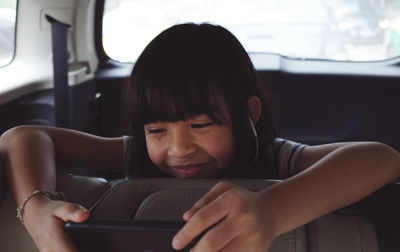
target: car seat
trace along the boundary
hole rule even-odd
[[[64,192],[69,201],[78,203],[88,208],[94,207],[91,215],[91,219],[122,220],[181,220],[182,213],[188,209],[205,193],[220,180],[216,179],[192,180],[174,179],[139,179],[122,181],[112,186],[102,178],[86,177],[71,175],[58,175],[57,190]],[[369,252],[379,251],[377,239],[372,222],[365,216],[354,212],[339,211],[327,215],[278,237],[273,243],[268,252],[295,252],[299,251],[322,252],[338,251]],[[4,176],[0,176],[1,195],[0,210],[0,220],[3,225],[0,231],[0,250],[17,252],[28,251],[35,251],[35,246],[22,224],[19,223],[15,217],[15,204],[7,187],[4,182]],[[280,181],[273,180],[260,180],[238,179],[236,180],[225,180],[250,190],[257,191]]]

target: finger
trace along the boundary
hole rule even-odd
[[[63,220],[64,222],[69,221],[78,222],[82,222],[88,219],[90,215],[90,211],[82,206],[81,205],[68,203],[63,202],[60,206],[56,207],[53,213],[54,215],[55,216]]]
[[[176,249],[181,249],[185,247],[188,243],[202,232],[213,225],[223,220],[229,213],[231,209],[224,204],[225,201],[217,198],[217,199],[213,201],[201,209],[193,215],[190,219],[175,236],[173,239],[173,247]]]
[[[192,208],[187,211],[183,214],[183,220],[188,221],[195,213],[208,204],[213,201],[219,196],[229,190],[236,187],[236,186],[231,184],[227,182],[220,182],[217,184],[207,193],[199,200],[194,204]]]
[[[228,217],[213,227],[205,234],[193,248],[193,252],[202,251],[218,251],[226,246],[236,239],[240,233],[240,229],[235,228],[232,218]]]

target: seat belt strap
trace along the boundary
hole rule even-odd
[[[57,127],[70,128],[69,111],[69,98],[68,75],[68,63],[67,40],[67,29],[71,26],[61,22],[46,14],[46,19],[51,23],[52,39],[53,65],[54,92],[55,108],[55,121]]]

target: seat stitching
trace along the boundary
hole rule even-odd
[[[355,221],[358,232],[360,247],[361,250],[359,250],[363,252],[364,251],[362,238],[361,234],[361,230],[359,221],[359,217],[358,219],[357,217]]]
[[[187,190],[183,191],[169,190],[161,190],[149,195],[149,196],[144,199],[137,210],[137,213],[135,214],[135,218],[142,216],[145,211],[150,208],[153,203],[160,198],[163,198],[167,196],[202,196],[205,194],[198,191],[192,190],[187,191]]]
[[[302,241],[301,236],[302,238],[301,232],[302,231],[298,229],[300,228],[296,229],[296,251],[302,252]]]
[[[289,252],[290,252],[294,251],[292,250],[293,246],[292,244],[293,242],[293,232],[290,232],[289,237]]]

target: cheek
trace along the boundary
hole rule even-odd
[[[159,143],[152,140],[147,140],[146,138],[146,142],[148,154],[150,159],[155,165],[159,167],[163,162],[165,159],[166,152],[163,149],[162,145]]]
[[[213,156],[220,164],[220,165],[225,166],[229,165],[233,159],[234,155],[234,142],[232,134],[230,130],[228,131],[224,131],[224,132],[213,137],[213,141],[209,141],[206,143],[209,154]]]

